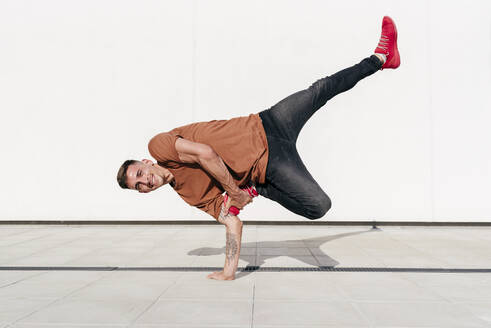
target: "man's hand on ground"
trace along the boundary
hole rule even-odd
[[[226,201],[225,206],[226,212],[227,214],[231,206],[235,206],[236,207],[240,210],[248,204],[252,202],[253,198],[251,197],[247,191],[241,190],[236,194],[232,195],[229,195],[227,202]]]
[[[220,271],[218,272],[214,272],[208,275],[207,277],[208,279],[223,280],[234,280],[236,276],[232,275],[233,276],[227,275],[223,272],[225,271]]]

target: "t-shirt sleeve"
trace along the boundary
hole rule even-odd
[[[180,162],[178,154],[175,147],[175,142],[179,136],[167,132],[158,134],[151,139],[148,144],[148,149],[151,155],[155,159],[160,162],[167,162],[171,161],[176,162]]]
[[[196,206],[198,208],[209,214],[213,217],[218,221],[218,220],[223,202],[223,196],[220,194],[209,202],[205,204]]]

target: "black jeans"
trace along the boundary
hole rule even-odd
[[[277,202],[290,211],[310,219],[322,218],[331,206],[331,200],[312,177],[303,163],[296,149],[296,142],[301,129],[311,116],[329,100],[336,95],[354,87],[358,81],[378,71],[382,65],[377,56],[373,55],[364,59],[358,64],[321,79],[312,84],[309,88],[292,94],[269,109],[259,113],[266,133],[269,150],[265,184],[256,185],[257,192],[263,196]]]

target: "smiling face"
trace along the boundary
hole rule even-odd
[[[166,184],[170,181],[169,176],[166,176],[158,166],[156,167],[152,162],[148,160],[144,160],[143,162],[138,161],[128,166],[126,173],[126,183],[129,189],[137,190],[142,193],[147,193],[151,191],[155,190],[162,186]]]

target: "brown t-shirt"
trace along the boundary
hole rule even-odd
[[[261,119],[258,114],[250,114],[249,116],[239,117],[228,120],[217,120],[195,123],[176,128],[168,132],[161,133],[153,137],[148,144],[149,153],[157,160],[158,164],[168,169],[174,175],[175,181],[174,189],[187,203],[204,211],[218,219],[223,199],[224,190],[219,182],[197,164],[184,163],[180,161],[175,146],[176,139],[180,137],[192,141],[209,145],[223,160],[236,184],[241,188],[250,182],[264,184],[268,157],[268,148],[266,136]]]

